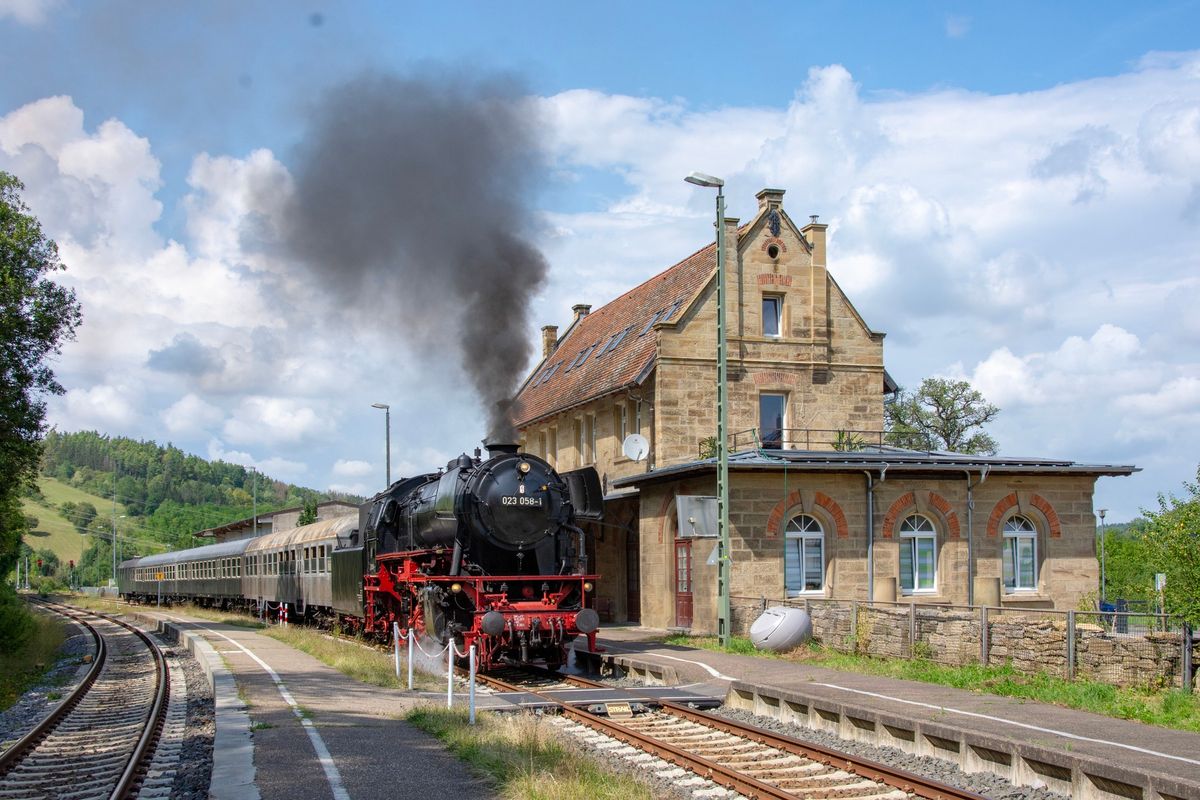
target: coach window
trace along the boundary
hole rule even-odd
[[[900,525],[900,579],[901,589],[904,594],[932,593],[936,591],[936,531],[931,521],[923,515],[915,514],[906,518]]]
[[[811,515],[802,514],[790,519],[785,532],[785,584],[788,595],[798,595],[808,593],[822,593],[824,589],[825,562],[824,557],[824,531],[819,521]]]
[[[1009,592],[1026,592],[1035,591],[1037,587],[1037,530],[1029,519],[1022,516],[1013,516],[1004,523],[1003,562],[1003,575],[1005,590]]]

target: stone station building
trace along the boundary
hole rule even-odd
[[[883,444],[884,397],[897,389],[884,367],[883,334],[868,326],[826,267],[826,227],[815,218],[798,227],[782,207],[783,190],[763,189],[752,221],[725,219],[729,361],[731,591],[734,596],[898,600],[922,603],[978,603],[1069,608],[1098,585],[1092,500],[1096,477],[1131,474],[1134,466],[1081,465],[1062,460],[979,457],[905,450]],[[716,244],[711,244],[596,310],[579,304],[566,331],[543,327],[543,357],[519,391],[516,420],[523,448],[565,471],[593,464],[603,477],[605,522],[592,527],[591,567],[601,575],[596,604],[605,619],[712,632],[716,625],[715,507],[716,465],[711,455],[716,427]]]

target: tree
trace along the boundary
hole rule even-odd
[[[1182,617],[1193,627],[1200,627],[1200,468],[1197,468],[1197,482],[1183,482],[1188,496],[1182,499],[1175,496],[1158,495],[1158,511],[1142,510],[1149,522],[1144,535],[1147,546],[1160,570],[1166,574],[1164,601],[1167,611]]]
[[[64,393],[49,365],[49,358],[61,352],[62,343],[72,338],[82,316],[74,292],[50,280],[51,274],[65,268],[59,260],[56,244],[45,236],[37,219],[29,214],[18,193],[25,188],[14,176],[0,170],[0,575],[6,575],[15,565],[20,539],[27,527],[17,498],[33,482],[41,453],[41,440],[45,432],[45,395]],[[28,631],[23,623],[0,618],[0,631]],[[20,605],[0,601],[0,617],[20,613]],[[21,643],[12,639],[0,645],[15,646]]]
[[[306,496],[304,500],[302,509],[297,521],[297,526],[301,526],[311,524],[317,522],[317,498],[314,496]]]
[[[898,446],[969,454],[992,455],[997,451],[997,442],[982,429],[1001,412],[999,408],[987,402],[983,395],[967,382],[938,378],[926,378],[914,394],[899,388],[893,399],[885,405],[886,442]]]

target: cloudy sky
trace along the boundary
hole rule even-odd
[[[886,332],[886,365],[903,386],[933,374],[968,378],[1004,411],[992,430],[1004,453],[1139,465],[1142,474],[1098,483],[1096,504],[1121,521],[1195,475],[1200,449],[1200,12],[1198,3],[793,3],[738,7],[725,3],[510,4],[57,2],[0,0],[0,167],[25,181],[27,202],[59,244],[86,321],[56,366],[67,393],[49,404],[55,426],[170,441],[200,455],[257,465],[271,475],[314,487],[372,493],[383,484],[383,418],[372,402],[392,404],[393,472],[425,471],[483,438],[486,414],[470,385],[471,347],[438,348],[473,312],[422,303],[436,282],[362,283],[331,256],[324,275],[302,265],[287,242],[319,154],[334,198],[302,231],[318,230],[359,187],[396,192],[382,207],[430,234],[420,245],[431,259],[473,241],[494,198],[511,195],[512,228],[533,239],[548,268],[527,273],[528,342],[542,324],[567,324],[572,303],[601,304],[706,243],[713,198],[681,181],[693,169],[725,177],[731,215],[749,218],[757,189],[780,186],[794,218],[817,214],[830,225],[830,268],[872,327]],[[329,166],[341,138],[314,141],[330,118],[355,131],[377,105],[363,101],[330,111],[366,80],[461,95],[496,92],[521,113],[519,149],[481,183],[461,141],[425,153],[418,134],[395,136],[396,157],[340,174]],[[408,185],[411,163],[453,166],[425,170]]]

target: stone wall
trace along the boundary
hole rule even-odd
[[[980,663],[980,609],[836,602],[811,602],[807,604],[813,622],[814,640],[828,649],[874,656],[896,658],[923,657],[936,663],[957,666]],[[1075,678],[1121,686],[1154,688],[1181,685],[1182,634],[1178,631],[1125,634],[1114,633],[1099,625],[1077,622],[1075,626]],[[989,611],[987,664],[994,665],[1010,664],[1018,673],[1031,674],[1043,673],[1064,678],[1069,676],[1067,653],[1068,615],[994,610]],[[744,635],[766,604],[805,607],[803,601],[745,600],[734,603],[734,633]],[[914,620],[915,615],[915,644],[909,639]]]

